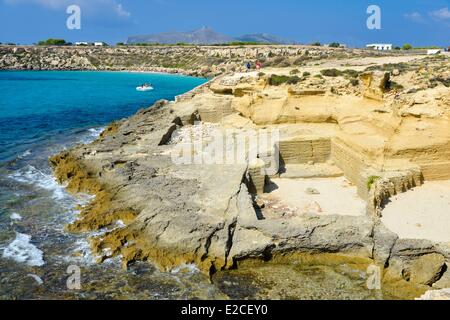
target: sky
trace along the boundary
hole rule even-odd
[[[406,42],[416,46],[426,46],[431,45],[450,46],[450,0],[347,0],[343,1],[329,0],[196,0],[0,0],[0,42],[7,43],[31,44],[49,38],[61,38],[71,42],[80,41],[103,41],[113,44],[126,41],[128,36],[173,31],[190,31],[207,25],[218,32],[233,36],[254,33],[270,33],[294,41],[307,44],[318,41],[322,43],[339,42],[355,48],[376,42],[391,43],[400,46]],[[77,4],[81,10],[81,30],[69,30],[66,26],[66,21],[70,15],[66,13],[67,6]],[[369,5],[378,5],[381,10],[381,29],[369,30],[366,22],[370,15],[366,12]]]

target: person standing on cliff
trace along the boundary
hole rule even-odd
[[[250,62],[247,62],[246,66],[247,72],[249,72],[251,68],[251,66]]]

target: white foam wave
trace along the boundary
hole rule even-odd
[[[44,283],[42,279],[38,276],[34,274],[28,274],[27,277],[30,277],[34,279],[38,284],[38,285],[42,285]]]
[[[43,252],[37,248],[37,247],[30,243],[31,239],[31,236],[26,234],[16,233],[16,237],[14,241],[9,244],[4,250],[2,256],[4,258],[13,260],[20,263],[24,263],[30,266],[43,266],[45,263],[43,257]]]
[[[92,142],[97,139],[104,130],[106,128],[100,127],[102,128],[91,128],[87,130],[88,132],[88,134],[82,138],[81,137],[80,143],[87,144],[91,143]]]
[[[10,216],[10,219],[14,221],[18,221],[22,220],[22,217],[18,214],[14,212],[14,214],[13,212]]]
[[[27,165],[27,166],[9,175],[9,177],[19,182],[31,185],[35,185],[43,189],[48,190],[53,192],[53,199],[62,199],[68,195],[64,191],[64,186],[61,186],[53,175],[45,173],[37,169],[31,165]]]
[[[20,159],[22,159],[26,157],[27,157],[32,154],[32,151],[31,150],[27,150],[20,155],[19,156]]]
[[[171,272],[173,274],[177,274],[181,273],[186,274],[191,274],[198,273],[199,271],[198,267],[194,264],[182,264],[172,269]]]
[[[103,127],[99,128],[91,128],[87,130],[93,135],[91,136],[93,136],[97,137],[103,132],[105,128]]]
[[[86,264],[94,264],[96,259],[96,258],[92,253],[89,243],[86,239],[81,239],[77,241],[76,241],[74,249],[71,251],[75,254],[73,255],[68,257],[68,260],[77,260]]]

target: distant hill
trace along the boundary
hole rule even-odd
[[[241,36],[236,38],[237,41],[244,42],[255,42],[259,43],[276,44],[291,44],[294,42],[279,37],[277,36],[265,33],[260,33],[256,34],[249,34]]]
[[[181,43],[194,44],[211,44],[228,43],[234,41],[234,39],[226,35],[215,32],[214,30],[208,27],[202,27],[202,28],[189,32],[169,32],[157,34],[134,36],[128,37],[127,44],[146,43],[173,44]]]
[[[168,32],[156,34],[142,35],[130,36],[127,41],[127,44],[149,43],[168,44],[186,43],[187,44],[201,44],[205,45],[218,44],[224,44],[234,42],[255,42],[260,43],[283,44],[293,43],[291,42],[276,36],[265,33],[257,34],[250,34],[234,38],[227,35],[215,32],[214,30],[208,27],[202,27],[202,28],[189,32]]]

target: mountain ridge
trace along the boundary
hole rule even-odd
[[[143,35],[139,35],[129,36],[127,40],[127,44],[147,43],[170,44],[184,43],[189,44],[207,45],[216,44],[224,44],[234,42],[253,42],[269,44],[291,44],[292,42],[277,36],[266,33],[247,34],[242,36],[232,37],[215,31],[211,28],[204,25],[203,27],[192,31],[182,32],[177,32],[177,31]]]

